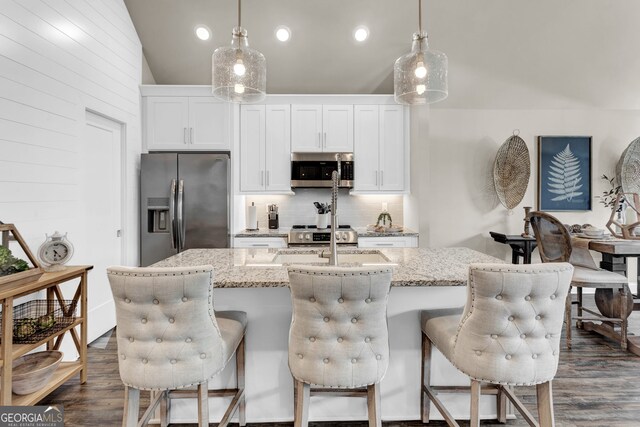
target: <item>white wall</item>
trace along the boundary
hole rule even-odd
[[[598,178],[603,174],[611,175],[622,152],[631,141],[640,135],[640,110],[577,109],[571,110],[542,109],[536,110],[517,109],[501,110],[423,108],[413,110],[412,115],[426,117],[418,127],[422,137],[412,138],[412,174],[418,174],[416,178],[412,177],[412,184],[417,182],[427,186],[418,188],[419,200],[415,203],[420,213],[419,225],[421,245],[427,247],[466,246],[510,261],[510,250],[506,245],[495,243],[489,236],[489,230],[514,234],[523,232],[524,206],[536,207],[537,171],[537,135],[589,135],[593,136],[592,157],[592,196],[598,195],[607,188],[607,183]],[[529,149],[531,160],[531,177],[528,189],[522,202],[511,214],[499,202],[494,190],[492,178],[493,164],[498,148],[512,133],[517,128]],[[594,197],[591,212],[552,213],[565,223],[572,224],[590,223],[603,229],[611,212],[603,206]]]
[[[91,238],[91,229],[100,226],[82,215],[85,201],[81,198],[83,187],[92,184],[81,181],[84,169],[92,167],[80,161],[83,143],[82,136],[87,108],[124,124],[126,133],[124,202],[127,209],[123,230],[127,241],[126,264],[137,264],[138,255],[137,206],[137,181],[140,147],[140,103],[139,86],[141,79],[142,52],[140,43],[125,6],[122,0],[1,0],[0,15],[0,196],[0,220],[7,223],[15,223],[34,252],[47,234],[57,230],[68,233],[76,248],[71,264],[91,263],[93,252],[101,250],[100,242]],[[90,277],[105,273],[93,271]]]

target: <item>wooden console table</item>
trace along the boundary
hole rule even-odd
[[[531,254],[537,246],[537,243],[535,237],[523,237],[520,235],[504,235],[506,234],[491,231],[490,234],[493,239],[497,242],[509,245],[512,250],[512,264],[519,264],[519,257],[523,257],[523,264],[531,264]]]
[[[0,288],[0,302],[2,306],[2,319],[0,351],[0,366],[2,378],[0,393],[0,406],[15,405],[33,405],[76,374],[80,373],[80,381],[83,385],[87,379],[87,275],[92,266],[69,266],[62,271],[45,273],[37,280],[17,285],[10,285]],[[13,305],[16,298],[37,292],[46,289],[48,302],[57,300],[63,310],[71,310],[80,303],[80,313],[73,323],[33,344],[13,344]],[[79,360],[71,362],[62,362],[45,387],[28,395],[18,395],[12,394],[12,361],[45,344],[48,349],[58,350],[66,333],[70,334],[79,353]],[[74,279],[80,279],[72,300],[71,307],[66,305],[59,285]],[[75,329],[80,326],[80,337]]]

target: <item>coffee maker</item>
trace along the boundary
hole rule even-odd
[[[278,229],[279,227],[279,223],[278,206],[275,204],[269,204],[268,207],[268,228],[271,229]]]

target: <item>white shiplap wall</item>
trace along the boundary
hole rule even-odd
[[[91,263],[91,253],[100,249],[100,242],[91,239],[91,228],[98,226],[83,216],[82,186],[90,183],[79,182],[84,168],[92,167],[79,161],[86,110],[91,110],[124,124],[126,135],[124,185],[123,201],[126,211],[123,227],[125,242],[125,263],[136,266],[138,262],[137,180],[141,146],[139,85],[141,80],[142,48],[123,0],[0,0],[0,221],[16,224],[33,251],[37,250],[46,233],[54,230],[67,231],[76,248],[72,264]]]

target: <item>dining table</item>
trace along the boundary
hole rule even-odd
[[[599,264],[600,268],[628,276],[629,272],[629,259],[635,258],[640,261],[640,240],[624,239],[609,235],[594,238],[581,234],[571,233],[571,239],[575,254],[571,261],[572,263],[577,256],[578,262],[593,263],[594,268],[596,266],[592,259],[585,250],[598,252],[603,256]],[[524,264],[531,263],[531,255],[536,246],[526,242],[536,237],[523,238],[519,235],[509,235],[497,232],[490,232],[490,236],[497,242],[510,245],[512,249],[512,260],[513,264],[518,264],[518,257],[522,256]],[[585,329],[600,333],[614,339],[619,338],[619,333],[612,327],[606,324],[600,325],[585,321],[581,326]],[[640,356],[640,335],[627,334],[627,351]],[[633,311],[640,311],[640,292],[633,296]],[[640,268],[638,268],[637,277],[638,283],[640,283]]]

